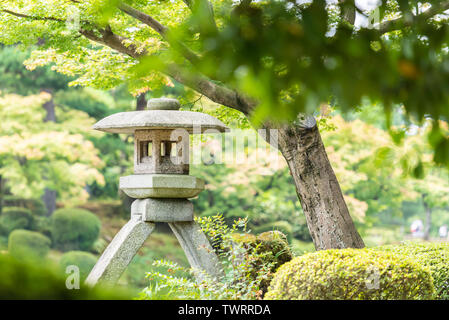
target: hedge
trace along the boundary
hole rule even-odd
[[[449,300],[449,243],[445,242],[406,242],[400,245],[390,245],[378,247],[374,249],[403,255],[415,261],[423,266],[428,267],[432,275],[436,292],[436,299]]]
[[[46,256],[50,249],[51,241],[49,238],[37,232],[30,231],[26,230],[15,230],[9,235],[8,244],[8,250],[10,255],[18,259],[42,261]]]
[[[83,281],[87,277],[89,273],[94,266],[97,260],[93,254],[87,252],[81,251],[70,251],[64,254],[63,254],[61,258],[59,263],[61,268],[64,273],[67,267],[73,265],[78,266],[80,273],[80,277]]]
[[[33,217],[31,212],[29,209],[18,207],[7,207],[2,209],[3,211],[0,217],[0,223],[2,232],[7,235],[14,230],[19,229],[31,229],[33,222]]]
[[[55,247],[63,251],[79,250],[86,251],[90,250],[97,239],[100,232],[101,223],[97,216],[87,210],[79,209],[58,209],[53,214],[51,224],[51,231]]]
[[[258,236],[250,234],[233,234],[233,241],[238,244],[246,248],[247,255],[245,257],[251,266],[253,271],[251,275],[254,279],[256,276],[256,271],[262,267],[260,266],[271,264],[270,272],[267,275],[267,279],[261,281],[259,287],[262,292],[262,297],[267,291],[269,285],[274,273],[279,267],[293,258],[293,256],[288,244],[287,237],[282,233],[278,231],[269,231],[260,234]]]
[[[303,255],[281,266],[275,274],[265,298],[270,299],[335,299],[362,300],[399,299],[403,300],[414,299],[433,299],[435,292],[432,277],[429,270],[418,263],[405,258],[401,255],[369,249],[333,249],[320,251]]]
[[[28,199],[17,196],[9,195],[7,195],[3,197],[3,207],[19,207],[23,208],[28,209],[34,214],[32,215],[41,216],[47,215],[48,212],[43,201],[39,199]]]

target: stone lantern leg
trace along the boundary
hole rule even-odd
[[[114,133],[133,133],[135,138],[134,161],[134,175],[120,177],[120,188],[129,196],[137,199],[132,203],[130,220],[125,224],[105,250],[87,278],[85,284],[92,285],[99,283],[115,284],[139,249],[154,230],[156,222],[168,223],[184,251],[191,266],[195,270],[197,279],[201,281],[206,274],[219,279],[223,274],[220,262],[202,230],[194,220],[193,204],[187,199],[197,196],[204,188],[204,181],[189,174],[189,134],[205,131],[209,129],[221,132],[229,131],[227,127],[217,119],[209,115],[197,112],[179,111],[179,102],[174,99],[149,99],[148,110],[118,113],[101,120],[94,125],[94,129]]]

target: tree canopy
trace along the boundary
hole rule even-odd
[[[103,164],[94,145],[83,136],[94,121],[84,113],[76,110],[58,111],[58,123],[44,122],[45,111],[41,106],[50,98],[50,94],[44,93],[25,97],[11,94],[0,97],[0,116],[2,123],[0,130],[0,175],[6,180],[6,186],[11,192],[24,198],[37,198],[41,196],[45,188],[57,190],[61,199],[68,203],[74,203],[87,199],[88,195],[85,189],[86,184],[96,182],[101,185],[105,183],[103,176],[98,170]]]
[[[168,0],[153,1],[61,0],[46,1],[22,0],[18,1],[3,1],[0,5],[0,42],[8,44],[20,43],[26,46],[39,42],[40,47],[27,62],[29,68],[48,63],[54,63],[54,70],[76,77],[72,85],[92,85],[103,88],[110,88],[126,81],[134,94],[164,85],[172,85],[172,81],[179,81],[216,102],[251,115],[254,123],[262,123],[268,119],[294,119],[299,112],[313,113],[321,103],[330,103],[346,110],[357,107],[365,97],[381,103],[387,115],[394,105],[403,105],[407,113],[420,121],[427,117],[437,120],[447,120],[449,115],[447,105],[449,92],[448,27],[448,1],[387,0],[368,12],[350,0],[298,2],[292,1]],[[449,139],[439,128],[439,121],[434,121],[430,137],[431,144],[436,151],[435,161],[449,163]],[[355,24],[356,11],[359,17],[368,17],[375,22],[367,27]]]

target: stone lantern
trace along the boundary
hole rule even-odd
[[[188,199],[197,196],[204,188],[204,181],[189,174],[189,135],[194,133],[215,132],[224,132],[229,130],[221,121],[204,113],[185,111],[179,111],[180,105],[176,99],[161,98],[148,100],[148,110],[118,113],[109,116],[96,123],[93,128],[104,132],[134,134],[134,174],[120,178],[119,188],[129,196],[136,199],[131,206],[131,219],[118,233],[103,253],[86,280],[87,284],[93,285],[99,282],[113,283],[117,281],[144,242],[155,228],[155,221],[168,223],[181,245],[192,267],[196,270],[201,270],[198,275],[206,273],[214,277],[220,276],[222,271],[218,260],[206,237],[194,220],[192,203]]]

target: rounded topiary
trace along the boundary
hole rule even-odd
[[[280,267],[271,282],[268,292],[264,298],[269,299],[286,299],[290,300],[299,299],[364,299],[433,299],[435,292],[432,277],[428,269],[413,261],[396,254],[367,249],[334,249],[332,250],[323,250],[298,257]]]
[[[385,251],[403,255],[412,259],[423,266],[428,267],[432,275],[436,292],[436,298],[445,300],[449,300],[449,242],[406,242],[400,245],[390,245],[373,248],[373,249]]]
[[[247,250],[244,258],[247,259],[250,264],[252,269],[251,276],[255,279],[257,270],[260,270],[261,266],[266,265],[270,265],[270,270],[265,279],[263,279],[259,285],[263,297],[267,290],[274,273],[279,267],[293,258],[292,253],[288,244],[287,237],[282,233],[278,231],[268,231],[256,236],[251,234],[233,234],[233,241],[238,244],[244,246]]]
[[[29,209],[18,207],[5,207],[2,211],[0,218],[0,224],[3,230],[8,234],[14,230],[19,229],[31,229],[33,222],[33,217],[31,212]]]
[[[8,241],[8,250],[10,255],[18,259],[33,260],[41,260],[45,258],[50,249],[51,244],[51,240],[47,237],[37,232],[30,231],[26,230],[15,230],[10,233]]]
[[[86,210],[80,209],[59,209],[53,213],[51,226],[52,236],[55,247],[63,251],[78,250],[89,251],[99,235],[101,223],[97,216]]]
[[[61,268],[64,273],[68,267],[73,265],[78,267],[80,272],[80,277],[83,281],[87,277],[89,273],[94,266],[97,260],[93,254],[87,252],[81,251],[70,251],[64,254],[63,254],[61,258],[59,263]]]

